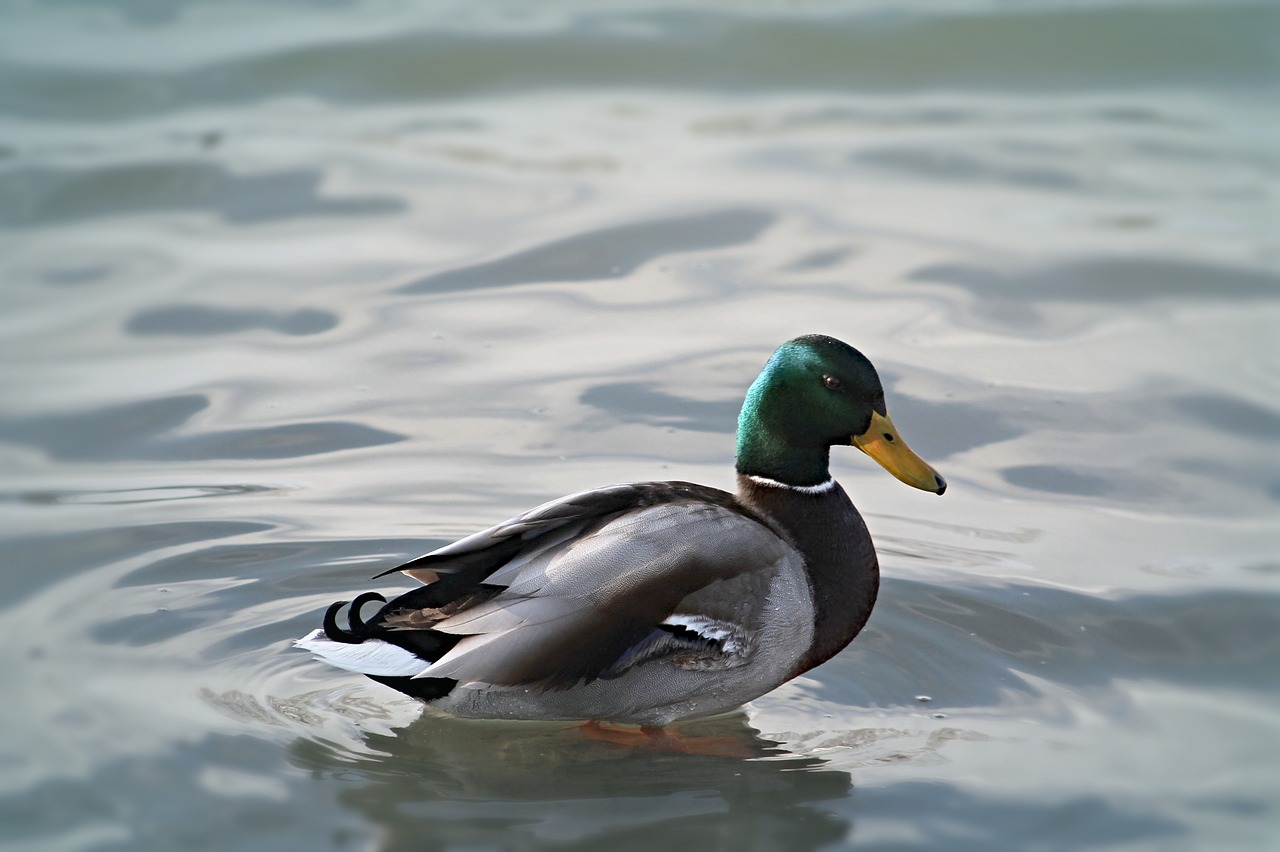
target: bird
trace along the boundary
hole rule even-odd
[[[872,363],[857,349],[833,337],[810,333],[779,345],[747,391],[737,424],[735,493],[684,481],[635,482],[598,488],[564,496],[383,572],[403,574],[421,584],[390,600],[374,590],[328,607],[321,626],[294,644],[336,667],[360,673],[449,715],[471,719],[550,720],[637,726],[649,730],[734,710],[837,655],[866,625],[879,590],[879,564],[866,523],[829,468],[831,447],[852,445],[907,485],[941,495],[947,487],[942,477],[906,445],[888,414],[883,385]],[[382,605],[367,619],[360,613],[373,601]]]

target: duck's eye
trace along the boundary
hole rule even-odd
[[[834,391],[838,391],[843,389],[843,383],[838,377],[827,375],[823,377],[824,386],[828,389]]]

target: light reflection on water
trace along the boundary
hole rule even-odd
[[[908,848],[1261,848],[1280,831],[1276,699],[1280,633],[1276,522],[1279,494],[1277,160],[1266,118],[1276,79],[1275,10],[1247,5],[857,6],[763,14],[550,4],[531,10],[363,2],[266,8],[122,2],[13,5],[0,13],[0,470],[0,602],[8,651],[0,660],[0,842],[31,849],[596,847],[829,848],[851,841]],[[735,715],[689,726],[755,758],[626,751],[569,726],[476,724],[434,718],[387,690],[307,660],[288,644],[389,565],[559,494],[618,480],[678,478],[729,486],[734,421],[743,391],[777,342],[806,331],[828,331],[864,349],[883,371],[895,422],[952,485],[941,501],[914,494],[846,453],[833,466],[868,518],[887,578],[868,630],[840,657]]]

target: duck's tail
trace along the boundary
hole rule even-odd
[[[335,667],[372,676],[389,677],[412,677],[421,673],[432,663],[405,648],[370,635],[370,631],[359,615],[360,606],[372,600],[385,601],[378,593],[367,593],[357,597],[350,607],[348,615],[349,628],[343,629],[336,622],[337,612],[348,602],[340,601],[331,606],[326,613],[323,627],[294,642],[294,646],[308,651]]]

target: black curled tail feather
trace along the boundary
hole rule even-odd
[[[335,602],[326,611],[323,622],[323,629],[326,636],[333,641],[346,644],[359,644],[372,636],[372,632],[368,624],[359,617],[360,610],[367,603],[374,600],[385,603],[387,598],[376,592],[367,592],[360,595],[350,603],[347,616],[348,628],[344,629],[337,624],[337,615],[343,606],[347,605],[346,601]]]
[[[366,592],[356,597],[349,605],[346,619],[347,627],[339,626],[339,614],[343,607],[348,605],[347,601],[337,601],[327,609],[322,624],[324,634],[332,641],[347,644],[359,644],[368,640],[375,639],[397,645],[429,662],[437,661],[461,640],[461,635],[437,632],[426,627],[410,628],[386,624],[386,618],[403,613],[407,609],[417,609],[422,589],[415,589],[388,602],[385,597],[377,592]],[[361,616],[361,609],[372,600],[385,605],[366,621]]]
[[[339,613],[348,601],[337,601],[326,610],[323,622],[323,632],[331,641],[347,644],[359,644],[371,638],[397,645],[418,656],[426,662],[438,660],[460,640],[461,636],[438,632],[428,629],[396,629],[383,623],[384,617],[422,606],[423,589],[416,589],[387,603],[386,598],[376,592],[363,593],[350,602],[347,614],[347,628],[338,624]],[[365,674],[371,679],[419,700],[430,702],[448,695],[458,683],[457,679],[447,678],[388,676]],[[372,600],[386,604],[367,621],[360,617],[361,608]]]
[[[333,641],[348,644],[358,644],[362,642],[363,638],[358,638],[338,626],[336,619],[337,612],[349,602],[339,601],[331,605],[326,611],[323,622],[323,629],[326,636]]]

